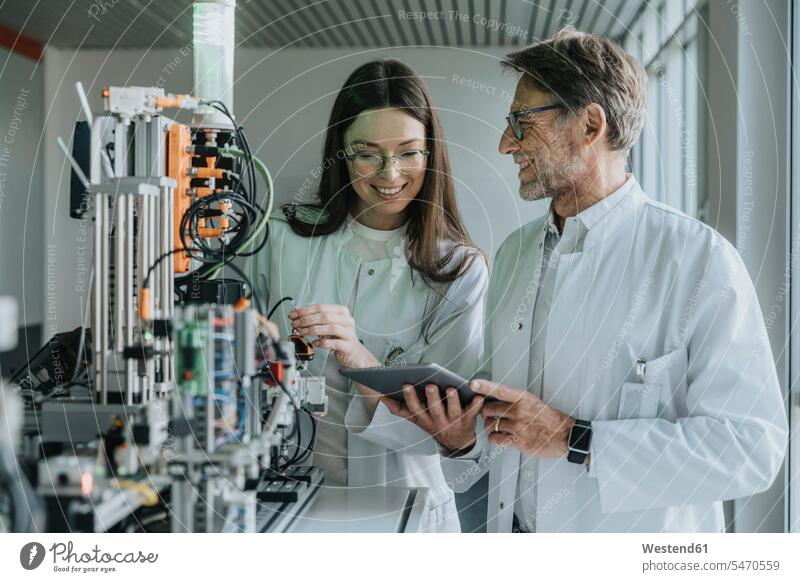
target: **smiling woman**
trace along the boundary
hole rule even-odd
[[[393,108],[363,111],[345,133],[345,146],[353,177],[351,184],[357,196],[354,202],[354,215],[359,222],[373,228],[384,230],[400,227],[407,219],[407,207],[419,193],[424,180],[426,158],[429,152],[425,148],[425,126],[401,110]]]
[[[409,262],[427,282],[447,283],[456,279],[475,257],[476,253],[466,253],[454,263],[453,258],[462,247],[475,248],[468,235],[456,202],[449,161],[441,124],[427,86],[410,67],[397,60],[376,60],[363,65],[351,74],[336,98],[329,121],[324,146],[324,159],[332,162],[324,164],[316,202],[302,205],[304,210],[318,211],[312,224],[296,217],[297,204],[285,209],[293,230],[303,236],[323,236],[337,231],[349,216],[356,216],[360,223],[384,229],[406,224],[409,243]],[[440,255],[439,246],[443,239],[457,243],[447,254]],[[366,153],[374,157],[371,162],[364,158]]]
[[[294,305],[279,303],[275,320],[284,337],[295,332],[312,339],[318,354],[308,365],[309,373],[326,377],[329,413],[319,420],[313,463],[324,470],[326,484],[356,487],[375,485],[418,487],[428,490],[426,530],[458,531],[459,523],[453,493],[444,481],[437,444],[430,436],[408,420],[392,415],[380,394],[341,376],[339,367],[360,368],[432,361],[469,378],[480,360],[482,345],[483,296],[488,283],[487,264],[468,236],[456,204],[442,130],[425,84],[409,67],[395,60],[367,62],[349,77],[334,103],[325,141],[324,171],[314,203],[286,206],[270,224],[270,241],[258,259],[263,293],[270,298],[292,297]]]

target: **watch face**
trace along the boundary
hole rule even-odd
[[[586,454],[588,454],[591,441],[592,431],[591,426],[578,421],[571,429],[568,448],[574,451]]]

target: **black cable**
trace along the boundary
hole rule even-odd
[[[301,457],[296,463],[301,463],[305,462],[312,453],[315,447],[317,434],[317,419],[313,415],[313,414],[304,408],[302,409],[311,420],[312,428],[312,433],[309,445],[305,450],[304,454]]]
[[[230,121],[234,129],[234,133],[241,143],[242,150],[244,151],[247,159],[245,169],[248,176],[250,193],[253,197],[251,202],[255,203],[256,175],[254,164],[252,162],[252,154],[250,150],[248,142],[241,126],[237,123],[225,104],[219,100],[203,101],[202,103],[211,105],[215,109],[223,113]]]
[[[234,172],[226,170],[228,176],[235,176],[230,190],[215,193],[193,201],[180,220],[179,235],[189,257],[202,264],[191,272],[176,278],[176,287],[185,286],[200,279],[204,281],[230,264],[236,257],[250,257],[260,252],[269,241],[269,224],[265,221],[266,201],[270,199],[271,191],[265,198],[265,202],[260,204],[256,199],[257,181],[256,169],[249,143],[242,127],[237,124],[230,111],[224,103],[215,100],[202,102],[223,113],[231,122],[233,129],[231,140],[238,144],[244,156],[235,158]],[[226,199],[232,204],[231,216],[232,226],[226,230],[226,239],[216,239],[217,245],[200,236],[200,220],[209,209],[210,203]],[[248,242],[252,234],[252,229],[263,223],[264,234],[259,240]],[[247,281],[262,313],[264,309],[255,287]]]
[[[281,298],[272,308],[267,316],[267,319],[271,319],[275,312],[281,304],[285,302],[286,301],[293,301],[292,297],[287,296],[282,298]]]
[[[143,281],[142,288],[149,288],[149,280],[152,273],[155,269],[163,260],[171,255],[186,249],[182,248],[176,248],[161,254],[153,263],[149,268]]]
[[[241,277],[249,288],[250,293],[249,298],[253,299],[256,305],[256,309],[263,314],[266,310],[260,297],[253,285],[249,277],[245,274],[243,270],[231,262],[228,262],[222,265],[222,268],[229,266]],[[177,248],[161,254],[149,268],[143,282],[142,288],[148,288],[150,276],[159,263],[172,254],[185,250],[184,248]]]
[[[179,227],[182,241],[189,256],[201,262],[209,264],[208,268],[201,267],[192,273],[177,278],[177,284],[182,285],[194,280],[198,275],[202,278],[209,276],[220,264],[226,262],[226,254],[230,261],[237,257],[250,256],[261,250],[268,240],[269,232],[266,224],[264,236],[252,251],[240,250],[250,236],[251,225],[258,224],[264,214],[264,209],[252,205],[241,195],[228,191],[195,200],[182,216]],[[219,200],[227,200],[239,208],[240,212],[231,211],[232,219],[236,224],[228,231],[234,235],[228,242],[221,242],[221,247],[213,247],[199,235],[198,219],[204,218],[204,212],[208,210],[209,204]]]
[[[299,412],[302,411],[308,416],[311,422],[312,430],[310,441],[306,447],[302,447],[302,437],[298,429],[298,440],[296,444],[296,449],[291,458],[286,460],[285,465],[281,468],[287,468],[288,466],[300,464],[306,461],[313,452],[315,446],[317,434],[317,422],[312,413],[303,408],[295,408],[295,423],[300,427],[300,421]]]
[[[276,380],[277,384],[289,400],[294,410],[294,421],[291,434],[286,438],[290,439],[296,435],[297,437],[296,449],[294,454],[291,459],[286,459],[282,456],[281,458],[284,459],[284,464],[278,467],[280,471],[296,463],[297,461],[299,447],[302,442],[302,431],[299,420],[299,408],[283,382],[280,382]]]

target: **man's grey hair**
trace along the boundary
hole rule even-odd
[[[567,108],[561,116],[567,116],[578,112],[590,103],[596,103],[604,109],[608,126],[607,141],[609,148],[627,153],[640,135],[644,123],[647,76],[642,66],[615,41],[603,36],[580,32],[571,26],[566,26],[549,38],[507,55],[501,64],[522,73],[524,79],[536,89],[550,94]]]

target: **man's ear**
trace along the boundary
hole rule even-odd
[[[602,107],[596,103],[590,103],[585,107],[583,116],[584,136],[584,144],[588,146],[592,146],[603,142],[598,140],[604,139],[607,129],[607,123],[605,113]]]

